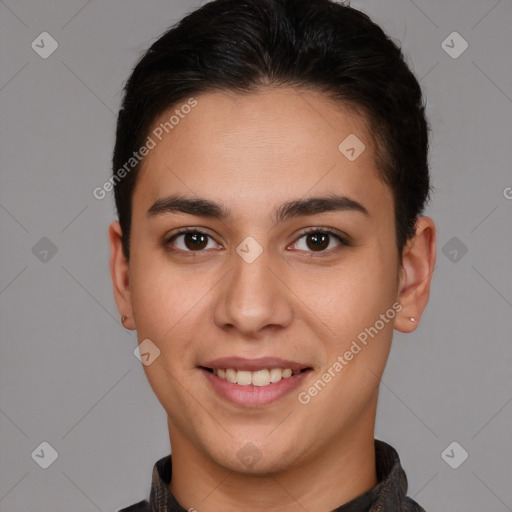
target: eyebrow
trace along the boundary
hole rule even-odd
[[[332,194],[324,197],[311,197],[289,201],[282,204],[275,208],[272,213],[272,219],[277,223],[296,217],[314,215],[326,212],[337,211],[352,211],[359,212],[369,217],[369,212],[362,204],[348,197],[341,195]],[[182,213],[224,220],[230,219],[231,211],[225,205],[203,198],[194,198],[178,195],[173,195],[156,200],[147,212],[148,218],[169,213]]]

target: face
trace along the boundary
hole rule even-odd
[[[396,316],[402,276],[397,252],[392,192],[378,177],[373,142],[361,116],[315,92],[278,88],[245,95],[222,91],[196,96],[197,104],[165,136],[153,137],[157,145],[145,157],[133,197],[130,259],[127,265],[126,288],[118,302],[137,330],[139,342],[149,339],[161,354],[143,370],[167,414],[173,452],[185,450],[230,470],[258,474],[308,462],[326,451],[365,435],[372,435],[379,381],[388,355]],[[168,121],[175,107],[156,121],[155,128]]]

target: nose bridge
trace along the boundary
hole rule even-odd
[[[229,275],[216,309],[216,322],[220,327],[230,325],[247,334],[253,334],[268,325],[286,326],[292,319],[292,308],[286,293],[286,289],[275,276],[278,270],[273,268],[277,260],[273,258],[269,250],[260,245],[254,238],[248,236],[236,249],[232,255],[233,270]]]

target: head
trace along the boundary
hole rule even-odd
[[[155,42],[138,63],[126,85],[118,122],[113,162],[116,204],[119,218],[110,228],[112,278],[119,312],[129,317],[124,326],[138,330],[139,343],[147,338],[161,353],[145,370],[152,388],[168,414],[173,453],[185,447],[226,468],[248,472],[276,471],[317,456],[328,446],[372,433],[378,386],[389,352],[393,330],[412,332],[428,300],[431,273],[435,263],[435,230],[432,220],[422,215],[429,196],[428,131],[421,91],[399,48],[362,12],[328,0],[214,0],[189,15]],[[302,372],[290,377],[290,390],[274,400],[252,401],[250,393],[232,400],[218,393],[215,374],[230,365],[247,370],[285,365]],[[250,442],[258,452],[258,462],[247,466],[239,454]]]

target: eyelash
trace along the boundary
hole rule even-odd
[[[172,242],[181,235],[189,233],[194,233],[204,235],[212,239],[214,238],[207,233],[197,228],[189,227],[191,228],[184,228],[175,233],[164,241],[164,247],[170,252],[179,252],[192,255],[196,253],[205,252],[204,249],[196,251],[187,250],[172,248],[171,247]],[[304,229],[293,243],[294,245],[305,236],[314,233],[328,234],[338,240],[342,246],[350,247],[351,244],[347,238],[342,236],[336,231],[330,228],[315,227]],[[326,254],[328,254],[340,248],[334,248],[334,249],[315,251],[304,251],[315,255],[320,256]]]

